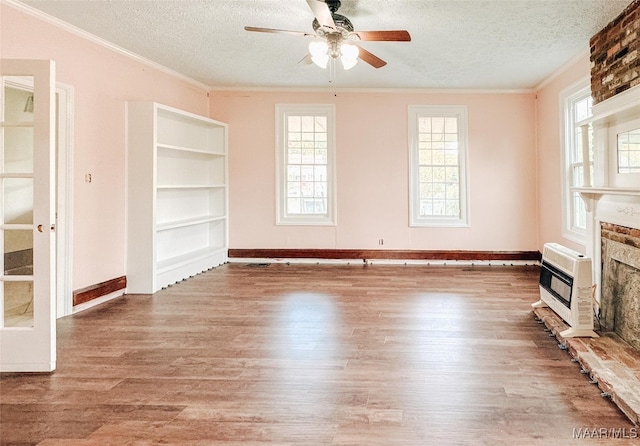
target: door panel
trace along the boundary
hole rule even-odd
[[[31,371],[38,372],[54,370],[56,361],[55,324],[56,309],[55,302],[54,209],[55,151],[55,78],[53,61],[11,60],[2,59],[0,65],[2,78],[0,118],[0,225],[2,252],[0,276],[0,371]],[[19,87],[20,83],[11,81],[17,77],[33,86],[33,91]]]

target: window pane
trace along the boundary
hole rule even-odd
[[[315,116],[315,127],[314,131],[317,132],[326,132],[327,130],[327,117],[325,116]]]
[[[583,162],[582,151],[582,132],[581,128],[577,127],[574,130],[575,135],[574,136],[574,141],[572,145],[573,152],[572,153],[572,162]]]
[[[315,166],[314,167],[314,180],[317,181],[321,182],[325,182],[327,178],[327,167],[324,165],[317,165]]]
[[[458,182],[458,170],[457,166],[455,167],[447,167],[445,172],[445,181],[448,183],[457,184]]]
[[[313,148],[306,148],[302,149],[301,163],[304,164],[313,164],[315,159],[315,152]]]
[[[288,152],[288,160],[289,164],[300,164],[302,159],[302,152],[300,148],[290,148]]]
[[[331,174],[329,167],[331,156],[329,144],[329,118],[333,113],[329,111],[318,114],[289,114],[284,105],[282,116],[286,116],[286,124],[283,128],[282,140],[286,141],[285,158],[286,180],[278,187],[284,188],[279,195],[280,199],[286,201],[281,208],[285,211],[279,216],[280,222],[286,222],[289,214],[301,217],[307,216],[329,216],[329,181]],[[322,220],[309,220],[319,222]]]
[[[572,175],[572,180],[571,182],[573,187],[579,187],[583,185],[584,168],[582,164],[577,164],[573,166]]]
[[[629,173],[640,172],[640,141],[640,129],[622,133],[617,136],[618,140],[618,173]]]
[[[446,191],[446,198],[450,200],[453,200],[458,201],[459,197],[459,188],[457,184],[453,185],[448,185]]]
[[[301,185],[302,196],[305,197],[313,197],[314,195],[314,186],[313,182],[302,182]]]
[[[583,135],[583,129],[575,123],[583,121],[592,115],[592,100],[589,86],[568,97],[565,103],[568,126],[564,129],[567,136],[567,145],[565,149],[565,178],[566,198],[565,207],[568,211],[569,220],[565,223],[567,231],[582,231],[586,226],[586,212],[583,201],[577,193],[570,190],[571,187],[580,187],[585,184],[584,173],[584,162],[592,162],[593,156],[592,128],[589,124],[587,135]],[[589,160],[584,159],[582,146],[584,137],[588,138]],[[591,179],[593,182],[593,170],[591,170]]]
[[[457,125],[457,118],[453,117],[447,117],[449,118],[445,118],[445,132],[450,134],[454,134],[454,135],[457,139],[457,132],[458,134]]]
[[[418,131],[421,137],[424,135],[425,136],[430,135],[431,131],[431,118],[427,117],[422,117],[418,118]]]
[[[300,176],[301,180],[306,181],[313,181],[314,177],[314,167],[312,166],[308,166],[304,165],[300,167]]]
[[[289,182],[288,185],[288,191],[287,193],[288,197],[300,197],[301,195],[300,183],[294,182]]]
[[[327,151],[326,147],[321,149],[316,149],[315,152],[315,156],[314,160],[316,164],[327,164]]]
[[[288,166],[288,178],[287,176],[288,181],[299,181],[300,179],[300,166]]]
[[[433,168],[429,167],[420,167],[419,170],[419,180],[421,183],[424,182],[429,182],[433,181]]]
[[[590,96],[577,100],[574,104],[574,122],[578,122],[586,119],[591,116],[592,101],[592,97]]]
[[[432,164],[435,165],[444,165],[445,163],[445,154],[444,150],[432,150]]]
[[[431,133],[434,134],[442,134],[444,131],[444,118],[440,117],[434,117],[436,118],[432,118],[432,128]]]
[[[314,116],[300,116],[301,122],[301,130],[304,132],[313,132],[314,130],[314,123],[315,121]]]
[[[419,206],[419,216],[424,217],[450,217],[456,219],[461,217],[460,172],[461,161],[460,154],[459,118],[455,116],[416,116],[417,159],[418,165],[416,171],[418,176],[416,192]]]
[[[419,150],[418,154],[419,156],[419,164],[424,165],[433,163],[432,162],[432,151],[430,150]]]
[[[428,198],[433,196],[433,184],[431,183],[426,182],[424,183],[420,183],[419,188],[420,199]]]
[[[317,183],[314,183],[314,191],[315,189],[314,196],[317,197],[327,197],[327,188],[326,183],[319,182],[315,182]]]
[[[287,212],[290,214],[300,214],[301,212],[301,202],[300,198],[289,198],[287,201]]]
[[[299,116],[289,116],[288,118],[288,122],[287,126],[289,132],[300,132],[301,130],[301,117]]]

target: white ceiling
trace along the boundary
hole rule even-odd
[[[363,42],[362,46],[389,63],[384,67],[376,70],[362,61],[351,71],[337,70],[334,86],[341,88],[461,89],[531,89],[571,60],[588,50],[590,38],[612,20],[629,4],[629,0],[343,0],[339,12],[351,20],[356,30],[384,30],[407,29],[412,37],[412,42]],[[244,26],[266,27],[311,32],[312,13],[305,0],[22,0],[25,4],[71,24],[127,50],[212,87],[247,88],[316,88],[329,86],[327,72],[313,65],[297,64],[307,53],[308,39],[296,36],[246,32]]]

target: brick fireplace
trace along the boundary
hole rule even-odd
[[[593,259],[596,294],[602,328],[616,333],[640,352],[640,272],[640,168],[636,160],[632,169],[624,171],[619,168],[620,159],[619,148],[621,136],[640,132],[640,0],[633,0],[623,12],[590,40],[591,54],[591,86],[593,101],[593,117],[582,125],[583,132],[588,132],[588,124],[592,125],[594,150],[593,167],[593,183],[578,189],[587,207],[587,239],[586,254]]]

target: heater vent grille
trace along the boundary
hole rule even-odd
[[[548,262],[558,267],[570,275],[573,271],[576,260],[584,258],[582,255],[563,246],[553,243],[548,243],[544,245],[543,254],[543,259]]]

